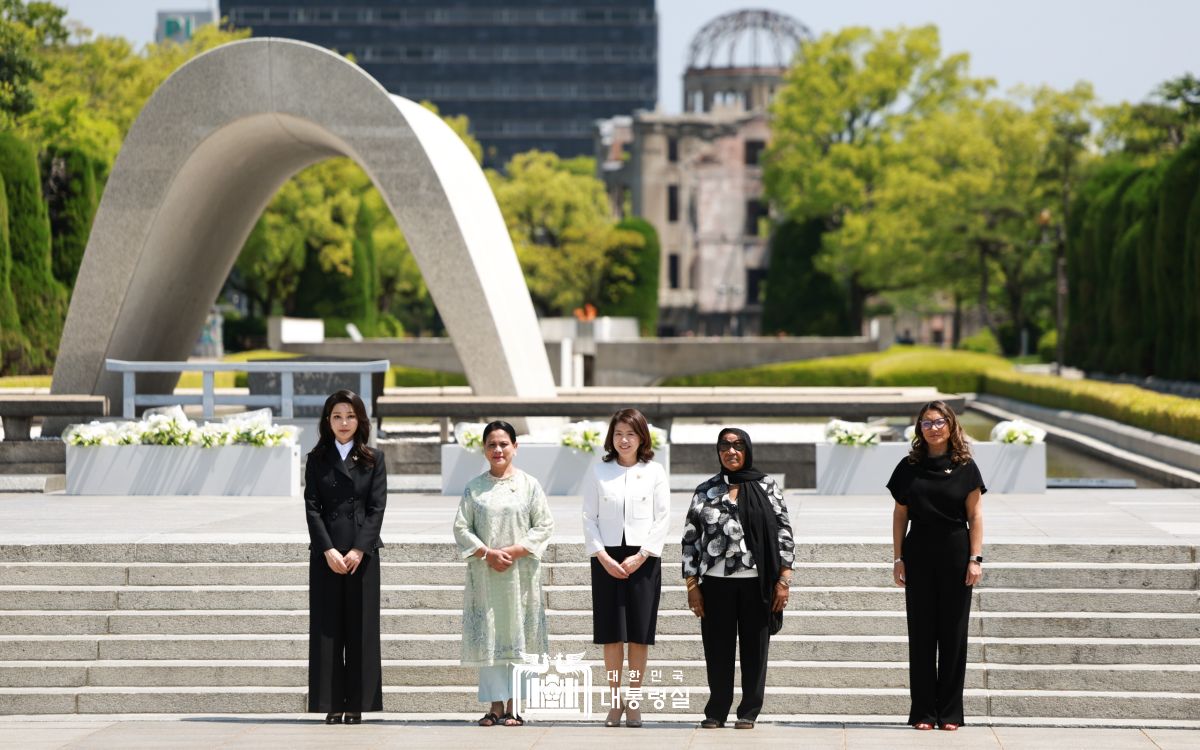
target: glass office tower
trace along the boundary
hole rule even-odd
[[[302,39],[352,56],[389,91],[417,101],[432,100],[445,115],[464,114],[470,118],[472,131],[484,146],[486,164],[501,167],[513,154],[536,148],[567,157],[592,154],[595,120],[655,107],[657,96],[657,19],[654,0],[364,0],[355,3],[328,0],[220,0],[220,13],[236,27],[252,29],[253,35]]]

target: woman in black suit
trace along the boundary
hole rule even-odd
[[[343,388],[326,400],[319,425],[319,439],[306,461],[304,495],[310,539],[310,634],[308,711],[326,713],[325,724],[360,724],[362,712],[383,709],[380,637],[380,532],[386,504],[386,472],[383,454],[368,447],[371,424],[360,396]]]

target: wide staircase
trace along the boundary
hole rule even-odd
[[[125,544],[0,545],[0,714],[297,713],[305,710],[307,635],[307,553],[304,545]],[[992,545],[972,611],[966,703],[968,722],[1170,726],[1200,726],[1200,598],[1196,547],[1177,545]],[[890,545],[828,542],[798,545],[796,583],[782,633],[772,639],[765,719],[903,722],[908,709],[903,592],[890,584]],[[400,543],[385,549],[382,601],[385,710],[401,714],[462,718],[478,715],[474,670],[459,666],[463,566],[447,543]],[[668,551],[657,640],[645,689],[662,694],[663,708],[643,707],[647,719],[697,719],[707,695],[698,629],[676,577],[678,549]],[[599,648],[592,644],[588,571],[580,544],[561,543],[547,550],[543,571],[553,654],[583,653],[592,666],[598,694],[604,675]]]

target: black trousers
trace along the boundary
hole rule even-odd
[[[377,551],[366,553],[354,575],[339,575],[330,569],[322,553],[314,552],[310,560],[310,634],[308,711],[321,713],[379,711],[383,710],[380,635],[380,565]]]
[[[906,579],[905,586],[909,648],[911,704],[909,723],[964,724],[963,695],[967,656],[968,626],[973,588],[964,583],[969,553],[969,534],[966,527],[927,527],[914,524],[906,536],[903,547]]]
[[[739,647],[742,684],[742,699],[735,713],[739,719],[756,720],[764,701],[769,642],[769,620],[767,606],[762,600],[758,578],[735,578],[705,577],[700,585],[703,598],[704,616],[701,620],[701,630],[710,696],[704,712],[707,718],[725,721],[732,705],[734,690],[734,669],[735,647]]]

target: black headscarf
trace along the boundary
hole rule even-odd
[[[727,485],[740,487],[738,494],[738,514],[747,546],[756,564],[761,595],[768,612],[770,633],[777,634],[782,627],[782,612],[773,612],[774,592],[780,573],[777,518],[769,498],[759,482],[767,475],[753,468],[753,451],[751,439],[745,431],[737,428],[722,428],[718,435],[718,445],[722,436],[733,433],[746,445],[743,467],[735,472],[728,471],[721,463],[721,473]],[[718,447],[718,459],[720,462],[720,448]]]

